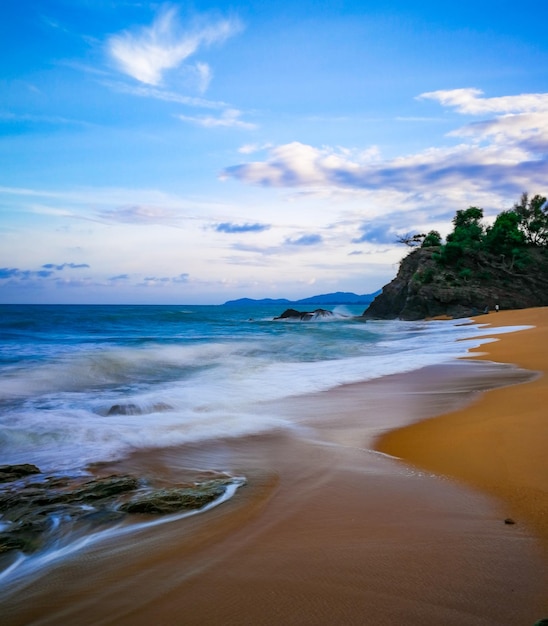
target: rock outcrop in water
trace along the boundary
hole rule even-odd
[[[44,547],[59,534],[77,525],[97,526],[119,521],[127,515],[136,513],[162,515],[202,508],[221,497],[233,479],[224,475],[193,483],[167,488],[157,488],[134,476],[117,474],[103,477],[48,475],[42,474],[35,465],[0,465],[0,554],[17,550],[26,553],[32,553]]]
[[[304,312],[289,308],[284,311],[280,316],[273,318],[276,320],[289,319],[293,320],[306,321],[329,318],[334,316],[333,312],[320,308],[313,311],[304,311]]]

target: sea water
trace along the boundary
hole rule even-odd
[[[412,370],[465,356],[468,350],[488,340],[481,336],[493,333],[476,324],[463,324],[463,320],[418,322],[358,320],[363,307],[329,307],[335,315],[316,321],[275,320],[282,311],[280,306],[135,306],[1,305],[0,310],[0,464],[33,463],[43,471],[80,471],[92,462],[115,460],[138,448],[154,448],[296,427],[287,417],[281,418],[264,403]]]

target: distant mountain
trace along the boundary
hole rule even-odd
[[[270,299],[272,298],[258,299],[242,298],[225,302],[224,305],[292,305],[328,305],[355,304],[359,305],[371,303],[380,292],[380,290],[371,294],[358,295],[351,292],[338,292],[318,295],[307,298],[297,300],[279,299]]]
[[[229,305],[281,305],[292,304],[293,302],[287,299],[274,299],[268,298],[262,299],[240,298],[242,299],[231,300],[224,303],[224,306]]]
[[[295,301],[295,304],[311,304],[315,305],[328,304],[357,304],[370,303],[381,292],[379,290],[371,294],[358,295],[351,292],[338,292],[313,296]]]

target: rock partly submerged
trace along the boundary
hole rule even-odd
[[[165,515],[201,509],[222,497],[229,485],[235,482],[233,478],[223,474],[168,488],[155,486],[140,478],[131,475],[117,474],[102,477],[50,475],[43,474],[34,464],[0,466],[0,554],[13,551],[32,553],[43,548],[58,534],[80,523],[95,526],[119,521],[132,514],[142,514]]]
[[[274,318],[276,320],[283,320],[285,319],[301,321],[308,321],[335,317],[332,311],[319,308],[313,311],[299,311],[290,307],[284,311],[281,315]]]

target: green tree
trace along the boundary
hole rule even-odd
[[[422,247],[436,247],[441,246],[442,242],[440,233],[432,229],[424,238],[422,243]]]
[[[468,252],[478,249],[481,245],[482,239],[484,235],[484,228],[481,222],[483,215],[483,210],[476,207],[471,207],[465,210],[458,210],[453,220],[454,230],[447,237],[447,243],[441,247],[439,258],[441,262],[447,265],[458,265],[462,257]]]
[[[500,213],[497,217],[492,227],[487,229],[484,239],[484,249],[494,255],[499,256],[512,268],[517,259],[522,259],[526,242],[526,237],[520,228],[520,217],[515,211],[511,210]]]
[[[544,247],[548,245],[548,203],[546,197],[536,195],[530,200],[527,193],[523,193],[519,202],[514,205],[513,210],[519,217],[520,225],[528,244]]]
[[[484,234],[484,228],[481,222],[483,215],[483,209],[475,207],[470,207],[467,209],[458,211],[453,219],[454,229],[452,233],[448,235],[447,240],[449,242],[461,243],[465,247],[476,247],[481,241]]]

